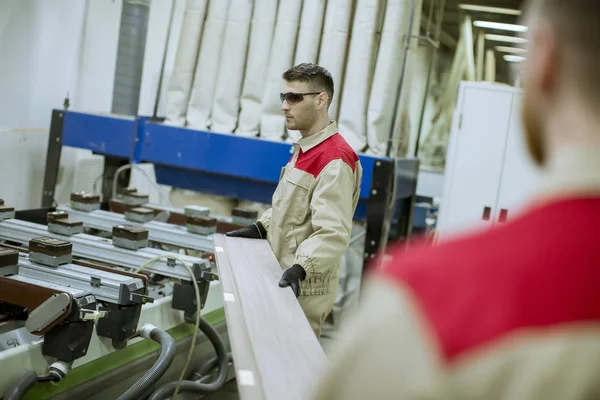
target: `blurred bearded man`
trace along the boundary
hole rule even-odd
[[[524,92],[523,120],[530,155],[544,172],[542,190],[524,213],[498,228],[464,235],[429,248],[395,252],[371,278],[360,310],[345,332],[331,358],[330,368],[319,383],[314,400],[392,399],[441,399],[547,400],[600,399],[600,255],[598,233],[600,223],[600,0],[539,0],[527,2],[528,48],[523,74]]]

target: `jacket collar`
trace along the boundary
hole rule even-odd
[[[301,137],[298,142],[294,143],[295,147],[299,146],[304,153],[308,152],[308,151],[322,143],[324,141],[337,133],[338,133],[337,125],[336,121],[330,121],[330,124],[322,130],[308,137]]]

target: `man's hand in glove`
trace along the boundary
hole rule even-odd
[[[279,287],[291,287],[296,297],[299,297],[300,293],[300,288],[301,282],[306,278],[306,271],[299,265],[297,264],[286,270],[285,270],[279,283]]]
[[[263,226],[259,221],[255,223],[247,226],[237,230],[226,233],[226,236],[233,237],[238,237],[256,239],[267,239],[267,232]]]

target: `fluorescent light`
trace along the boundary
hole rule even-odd
[[[512,62],[521,62],[525,60],[525,57],[521,56],[511,55],[504,55],[503,57],[505,61]]]
[[[511,43],[516,43],[520,44],[528,42],[527,41],[527,40],[523,38],[514,36],[509,36],[490,34],[485,34],[485,39],[492,41],[506,42]]]
[[[519,54],[524,53],[527,51],[525,49],[516,47],[501,46],[497,46],[496,45],[495,50],[499,52],[510,53]]]
[[[519,10],[503,8],[477,5],[465,4],[459,4],[459,8],[464,10],[471,11],[481,12],[494,13],[509,15],[521,15],[521,11]]]
[[[515,32],[526,32],[528,27],[521,25],[511,24],[477,20],[473,22],[473,25],[480,28],[486,28],[493,29],[510,31]]]

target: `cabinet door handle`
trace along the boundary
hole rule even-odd
[[[500,212],[498,222],[500,223],[504,223],[507,221],[508,211],[507,209],[501,209]]]
[[[485,206],[483,210],[482,220],[487,221],[491,220],[490,219],[491,213],[491,207],[487,206]]]

